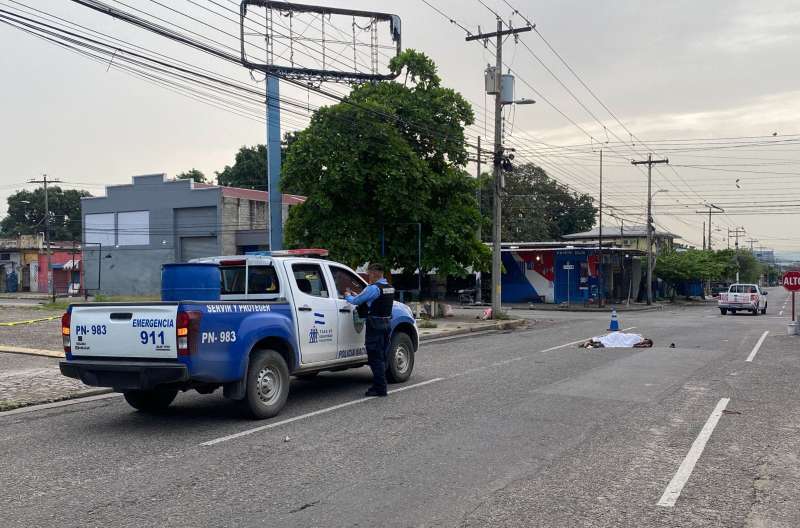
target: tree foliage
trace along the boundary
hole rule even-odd
[[[221,171],[216,171],[215,174],[219,185],[261,190],[265,190],[266,186],[266,148],[264,144],[260,144],[251,147],[247,146],[242,146],[236,154],[233,166],[227,165]]]
[[[501,197],[502,211],[502,240],[523,242],[555,240],[566,234],[585,231],[592,228],[597,210],[590,195],[576,193],[549,177],[543,168],[528,163],[516,166],[513,171],[505,174],[505,191]],[[492,212],[492,176],[486,175],[482,177],[481,206],[485,228],[483,237],[486,242],[492,239],[490,231]]]
[[[15,237],[21,234],[33,234],[45,231],[45,214],[44,191],[41,187],[32,191],[20,190],[7,198],[7,215],[0,223],[0,232],[7,237]],[[82,190],[63,190],[57,186],[48,187],[48,204],[50,213],[51,235],[51,240],[81,240],[81,212],[80,197],[92,196],[89,192]]]
[[[480,218],[475,198],[477,184],[462,170],[467,161],[464,130],[474,119],[470,105],[455,91],[441,86],[434,63],[423,54],[408,49],[391,61],[390,67],[397,74],[405,73],[403,82],[384,82],[357,86],[343,103],[319,109],[313,116],[308,128],[299,133],[288,149],[281,182],[283,191],[308,196],[308,201],[291,209],[286,228],[286,241],[291,246],[326,246],[336,258],[353,265],[377,260],[389,266],[415,270],[417,260],[417,222],[422,226],[422,269],[429,270],[435,268],[445,274],[461,274],[470,266],[483,270],[488,262],[488,250],[477,240],[476,231]]]
[[[198,169],[193,168],[188,171],[183,172],[177,175],[176,174],[176,179],[190,179],[197,183],[206,183],[207,181],[205,175]]]
[[[762,272],[761,265],[749,251],[743,250],[738,251],[728,249],[719,251],[693,250],[665,252],[658,256],[654,270],[657,277],[674,286],[679,282],[693,280],[704,280],[732,282],[736,280],[736,274],[738,269],[740,282],[753,283],[757,282]]]

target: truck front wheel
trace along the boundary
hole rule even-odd
[[[727,313],[727,309],[725,308],[720,308],[721,315],[726,315]]]
[[[289,371],[285,359],[275,350],[259,350],[252,353],[247,374],[246,389],[245,397],[242,403],[253,418],[260,419],[270,418],[278,414],[284,405],[288,397],[290,381]]]
[[[401,383],[408,380],[412,372],[414,364],[414,352],[413,343],[409,335],[403,332],[398,332],[392,338],[388,353],[387,380],[390,383]]]
[[[153,390],[130,390],[123,393],[125,399],[129,405],[138,410],[144,412],[157,412],[165,410],[172,402],[175,398],[177,394],[178,390],[160,389]]]

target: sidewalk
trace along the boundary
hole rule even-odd
[[[573,304],[569,305],[561,304],[539,303],[507,303],[502,306],[504,310],[509,311],[509,315],[513,316],[514,311],[532,311],[555,312],[610,312],[613,307],[619,312],[646,311],[661,310],[671,305],[668,303],[661,304],[655,303],[649,306],[643,303],[619,304],[607,304],[602,307],[594,305]],[[452,305],[459,310],[467,310],[482,311],[489,307],[484,305]]]

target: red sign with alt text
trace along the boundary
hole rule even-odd
[[[787,271],[783,276],[781,281],[782,285],[786,290],[794,292],[795,291],[800,291],[800,271]]]

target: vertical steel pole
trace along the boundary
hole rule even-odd
[[[792,291],[792,321],[796,322],[795,300],[795,291]]]
[[[501,205],[500,201],[501,183],[501,159],[503,154],[501,128],[502,105],[501,101],[502,71],[502,30],[503,22],[499,18],[497,22],[496,53],[496,82],[494,136],[493,177],[493,240],[492,263],[492,315],[495,319],[502,309],[501,304]]]
[[[282,250],[283,241],[282,214],[282,196],[280,188],[281,160],[281,144],[279,90],[279,78],[273,75],[267,75],[267,176],[269,199],[269,237],[270,251]]]

